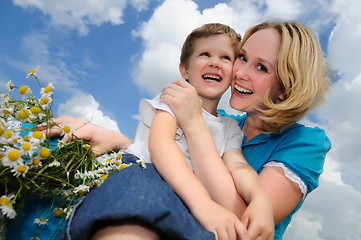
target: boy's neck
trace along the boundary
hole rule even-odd
[[[218,104],[220,100],[221,99],[212,99],[214,100],[204,98],[200,96],[200,97],[202,101],[202,108],[209,113],[215,116],[217,116],[217,110]]]

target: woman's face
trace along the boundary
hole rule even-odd
[[[246,112],[249,114],[256,113],[255,106],[259,108],[264,108],[264,97],[266,92],[270,89],[270,93],[269,97],[274,101],[278,98],[282,98],[279,81],[276,70],[277,68],[277,60],[280,47],[281,37],[279,33],[274,29],[265,29],[256,32],[249,37],[241,49],[233,67],[233,78],[231,86],[232,94],[230,100],[230,104],[234,109]]]

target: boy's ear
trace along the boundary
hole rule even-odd
[[[183,64],[179,64],[179,70],[183,78],[187,80],[188,78],[189,80],[188,71],[185,65]]]

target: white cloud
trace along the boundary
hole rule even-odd
[[[102,111],[99,109],[100,105],[91,95],[84,94],[78,93],[64,103],[60,104],[58,108],[58,116],[67,115],[77,118],[82,118],[80,119],[88,120],[91,122],[109,129],[119,131],[119,129],[116,121],[112,120],[109,116],[104,115]]]
[[[350,240],[361,240],[361,193],[349,186],[341,186],[331,182],[325,181],[322,177],[320,180],[320,187],[309,195],[307,200],[302,207],[300,211],[295,214],[291,224],[287,230],[284,237],[285,239],[304,240],[312,239],[327,240],[337,240],[341,239]]]
[[[105,23],[109,23],[113,25],[118,25],[123,23],[123,11],[127,5],[127,0],[109,0],[105,1],[99,0],[94,0],[90,1],[86,0],[79,0],[75,1],[71,0],[54,1],[40,0],[13,0],[13,3],[24,8],[35,8],[41,11],[46,15],[51,16],[51,24],[54,26],[64,26],[70,29],[77,29],[80,35],[86,35],[89,31],[89,25],[94,25],[99,26]],[[130,4],[139,11],[147,9],[149,2],[148,0],[132,0]]]
[[[130,4],[138,11],[148,10],[146,9],[148,9],[148,7],[150,0],[130,0]]]

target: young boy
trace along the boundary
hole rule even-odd
[[[240,148],[243,139],[243,135],[236,121],[226,117],[218,116],[217,107],[222,95],[229,87],[232,79],[232,68],[241,38],[234,30],[227,26],[220,24],[206,24],[189,34],[182,48],[181,61],[179,67],[180,72],[183,78],[195,87],[202,102],[203,116],[210,131],[220,155],[229,159],[242,158],[247,172],[246,176],[237,176],[234,180],[241,195],[248,204],[254,194],[263,193],[256,173],[247,163],[243,157]],[[132,153],[145,162],[152,162],[161,176],[174,190],[190,210],[193,216],[208,230],[217,234],[225,228],[229,229],[222,220],[227,219],[229,212],[223,207],[240,214],[235,214],[240,218],[245,206],[226,205],[221,199],[225,196],[218,196],[202,185],[193,172],[192,162],[189,156],[187,143],[174,115],[168,105],[160,101],[160,95],[151,100],[141,100],[140,111],[142,119],[138,127],[134,143],[128,147],[127,152]],[[262,217],[267,215],[267,219],[273,219],[268,216],[270,210],[266,213],[255,210],[254,214]],[[233,225],[231,230],[237,234],[241,231],[239,227]],[[249,184],[244,191],[240,186],[244,186]],[[243,180],[247,178],[247,183]]]

